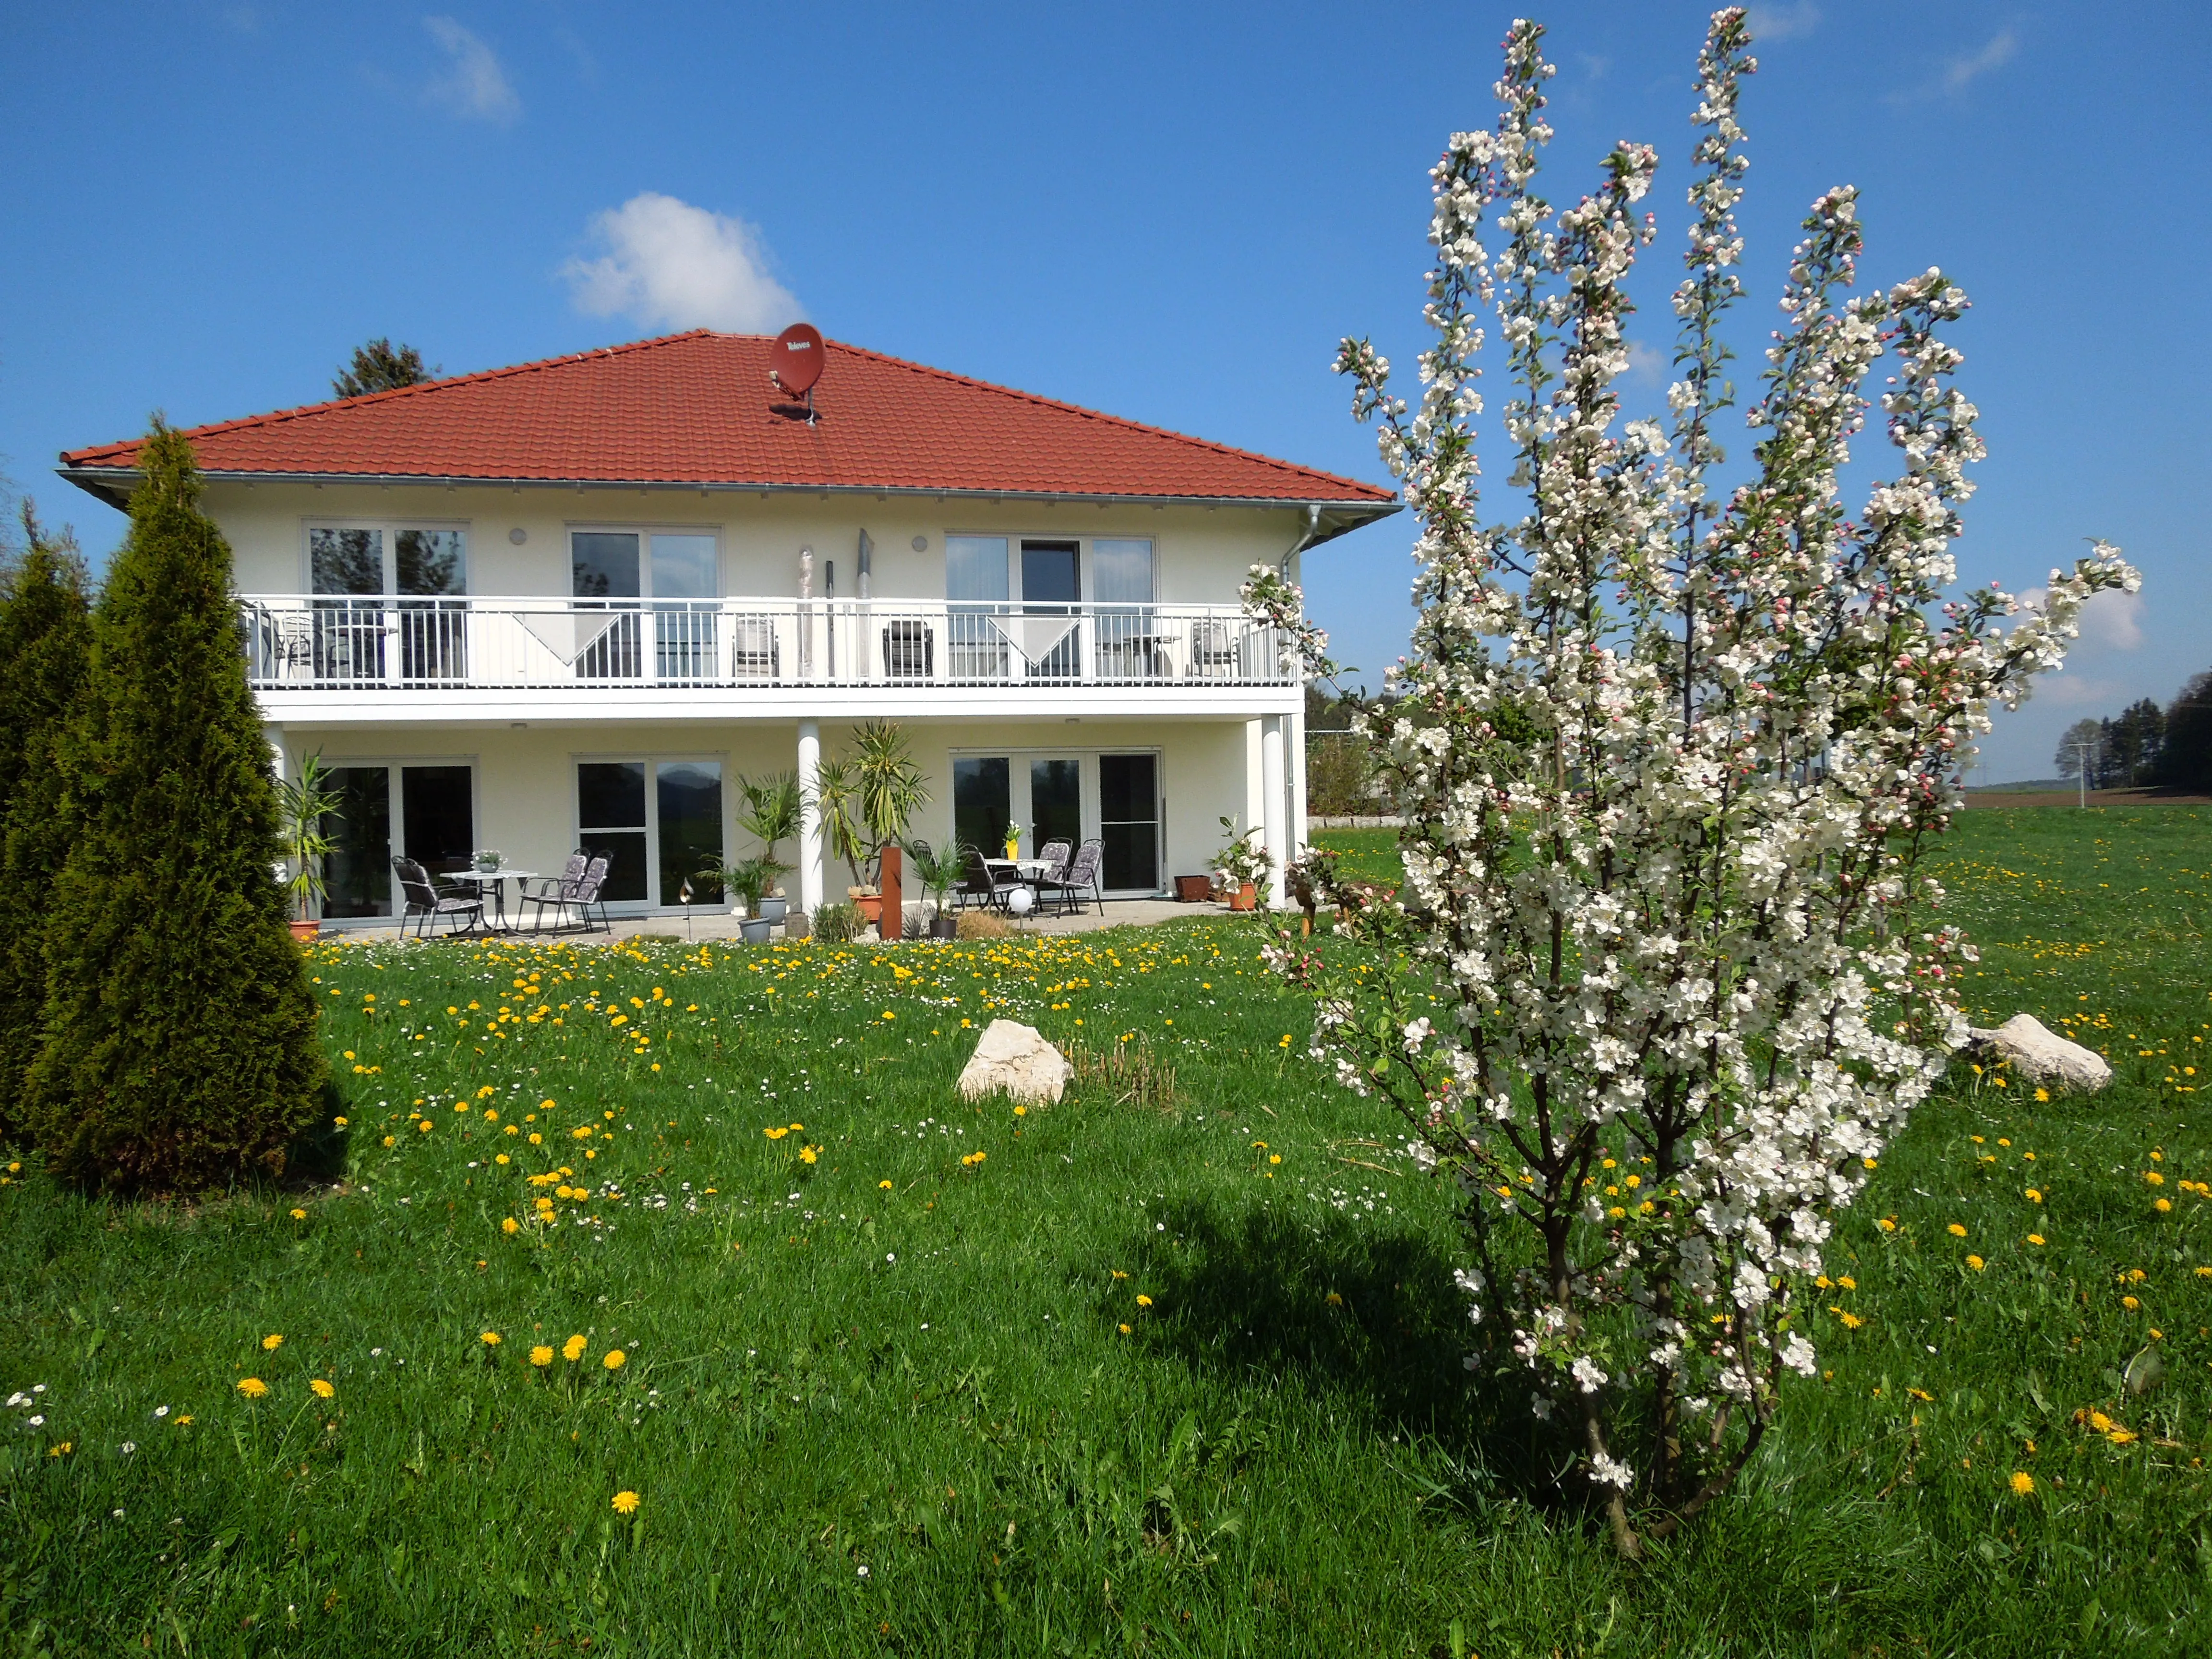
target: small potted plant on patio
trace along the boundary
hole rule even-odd
[[[1219,821],[1226,839],[1215,863],[1222,880],[1229,908],[1235,911],[1251,911],[1256,908],[1258,884],[1266,879],[1272,864],[1268,854],[1252,839],[1260,833],[1257,828],[1239,832],[1232,815],[1223,815]]]
[[[728,891],[743,899],[746,915],[740,924],[741,936],[749,943],[766,943],[769,939],[775,921],[761,915],[762,896],[775,875],[774,866],[764,858],[757,857],[716,872]]]
[[[742,776],[738,782],[744,804],[738,815],[738,825],[763,842],[760,861],[769,869],[770,878],[752,913],[769,922],[784,921],[788,907],[776,879],[789,868],[777,855],[781,842],[799,836],[802,805],[796,775],[787,771],[758,780]]]
[[[289,870],[283,881],[295,913],[289,926],[295,939],[313,939],[321,930],[313,908],[325,894],[322,862],[335,845],[324,832],[325,821],[340,816],[341,799],[329,788],[329,770],[316,754],[303,758],[298,780],[279,780],[280,833]]]
[[[928,854],[913,854],[915,872],[932,904],[933,914],[929,927],[930,936],[942,941],[957,939],[957,920],[945,912],[945,895],[964,877],[968,848],[956,840],[942,851]]]

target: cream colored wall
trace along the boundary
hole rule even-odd
[[[205,503],[233,544],[238,589],[255,594],[307,592],[306,534],[309,523],[413,523],[466,530],[469,592],[485,598],[565,595],[568,592],[568,532],[578,528],[712,530],[721,537],[724,595],[795,598],[800,547],[811,545],[817,559],[817,595],[823,591],[825,563],[835,561],[838,598],[855,596],[858,534],[865,527],[873,541],[872,592],[876,599],[943,599],[944,544],[947,533],[1064,538],[1147,537],[1156,543],[1156,599],[1164,604],[1232,603],[1251,564],[1277,562],[1297,538],[1301,520],[1293,509],[1108,507],[1083,503],[999,503],[961,498],[769,495],[720,491],[506,489],[210,483]],[[517,527],[527,536],[520,548],[508,540]],[[912,549],[915,536],[927,538],[927,551]]]
[[[289,769],[310,752],[332,765],[374,762],[393,765],[468,763],[475,768],[477,845],[499,848],[514,865],[543,872],[556,872],[577,841],[573,765],[588,758],[716,759],[724,766],[725,850],[742,857],[757,849],[735,830],[736,777],[793,769],[796,757],[796,724],[699,724],[679,726],[358,729],[291,730],[281,735]],[[1079,724],[1009,722],[986,726],[915,721],[905,727],[932,798],[910,830],[942,848],[953,834],[950,763],[955,752],[1159,750],[1167,814],[1165,880],[1208,871],[1221,839],[1218,818],[1232,811],[1251,823],[1258,796],[1256,721],[1085,722]],[[848,747],[849,728],[824,721],[821,738],[825,756]],[[845,880],[840,866],[827,870],[827,890],[841,892]],[[793,861],[798,849],[787,842],[781,854]],[[795,897],[796,878],[785,884]]]

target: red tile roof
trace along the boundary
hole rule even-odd
[[[210,475],[743,486],[1285,502],[1331,507],[1334,530],[1380,514],[1397,499],[1387,489],[830,341],[811,423],[769,383],[769,338],[698,331],[191,429],[202,468]],[[104,496],[128,489],[138,440],[64,453],[63,473]]]

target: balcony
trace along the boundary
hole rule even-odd
[[[983,691],[1023,698],[1094,690],[1185,692],[1297,686],[1281,631],[1255,623],[1236,605],[1094,605],[746,599],[669,601],[250,595],[240,598],[241,629],[253,688],[271,694],[446,694],[726,692],[739,695],[813,688],[884,692]]]

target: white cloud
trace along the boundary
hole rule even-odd
[[[592,260],[571,259],[562,269],[579,308],[592,315],[625,314],[643,325],[677,328],[706,327],[732,332],[773,332],[805,315],[794,296],[769,275],[769,258],[757,228],[738,220],[649,191],[594,217],[590,230],[606,254]]]
[[[445,73],[434,77],[427,89],[428,99],[465,118],[481,119],[504,125],[513,123],[521,114],[522,103],[494,52],[482,39],[451,17],[425,17],[425,27],[449,58]]]
[[[1818,26],[1821,14],[1814,0],[1794,0],[1794,3],[1756,5],[1748,8],[1748,26],[1754,43],[1782,41],[1811,33]]]
[[[1962,89],[1972,82],[2008,63],[2017,54],[2018,42],[2017,33],[2009,25],[2001,30],[1978,52],[1953,58],[1947,63],[1942,77],[1943,89],[1953,93]]]

